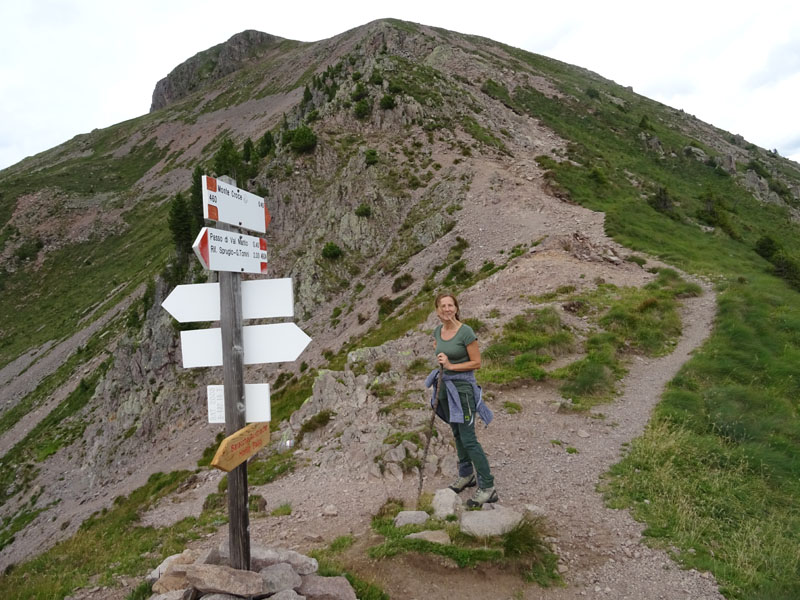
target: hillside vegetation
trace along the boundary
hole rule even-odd
[[[589,71],[481,38],[385,19],[310,45],[255,35],[251,54],[237,37],[235,71],[217,65],[211,78],[196,63],[175,71],[183,78],[160,83],[159,109],[136,119],[82,135],[0,172],[0,383],[10,385],[1,399],[0,434],[10,441],[0,461],[0,565],[18,565],[0,578],[0,586],[29,585],[42,566],[24,562],[43,539],[90,545],[106,526],[100,515],[80,524],[145,476],[187,459],[178,439],[199,446],[191,464],[215,441],[203,425],[206,383],[218,383],[213,369],[182,370],[176,325],[159,306],[176,283],[207,280],[188,248],[199,226],[196,183],[199,174],[230,175],[243,187],[265,197],[273,218],[268,234],[271,276],[294,278],[297,323],[315,339],[299,364],[258,367],[251,372],[273,385],[273,428],[277,431],[310,395],[320,369],[344,370],[349,353],[396,340],[425,327],[435,293],[443,288],[465,293],[540,249],[573,251],[565,234],[590,225],[569,223],[540,237],[532,200],[577,205],[603,213],[605,234],[627,249],[629,263],[647,265],[643,254],[713,282],[718,296],[717,319],[710,339],[671,381],[647,430],[601,485],[609,505],[630,508],[654,544],[670,548],[684,567],[713,572],[727,598],[800,598],[800,520],[795,503],[800,494],[800,385],[796,373],[800,350],[800,166]],[[647,287],[626,289],[597,280],[553,288],[551,296],[527,299],[533,309],[492,316],[482,381],[488,388],[551,380],[578,411],[612,400],[631,354],[662,355],[681,332],[676,302],[699,291],[668,268],[654,272]],[[97,567],[110,584],[113,574],[135,574],[135,558],[146,552],[153,563],[205,529],[220,516],[206,510],[203,517],[154,537],[137,529],[135,556]],[[36,370],[50,351],[134,295],[136,300],[49,372]],[[551,304],[566,305],[597,328],[589,335],[570,325]],[[407,396],[387,384],[373,393],[393,400],[391,412],[409,409]],[[144,494],[159,494],[187,474],[154,476]],[[108,513],[132,527],[133,495]],[[78,571],[53,597],[63,597],[92,574]],[[166,459],[142,466],[142,456],[155,446]],[[561,356],[575,359],[553,370],[548,365]]]

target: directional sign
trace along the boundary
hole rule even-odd
[[[264,239],[212,228],[203,227],[197,237],[192,248],[206,270],[262,274],[267,272],[267,260],[266,243]]]
[[[245,418],[247,423],[271,421],[270,398],[269,384],[245,384]],[[210,424],[225,423],[225,410],[224,385],[208,385],[207,389],[208,397],[208,419]]]
[[[242,299],[242,319],[285,317],[294,317],[294,302],[292,282],[291,278],[245,280],[241,283]],[[177,285],[162,303],[162,307],[166,310],[179,322],[220,321],[220,300],[219,283]]]
[[[269,443],[270,437],[270,423],[253,423],[246,426],[222,441],[211,463],[214,467],[227,472],[231,471]]]
[[[256,195],[211,177],[202,176],[202,185],[204,218],[235,225],[262,233],[264,233],[270,222],[271,218],[264,199]]]
[[[243,338],[244,364],[276,363],[294,361],[312,339],[294,323],[274,323],[274,324],[243,326]],[[217,366],[223,365],[222,337],[220,328],[212,328],[186,331],[181,331],[181,342],[184,368]]]

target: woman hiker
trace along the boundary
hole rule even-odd
[[[458,458],[458,478],[449,488],[458,493],[469,487],[479,486],[467,505],[473,507],[499,501],[494,486],[494,480],[484,451],[476,436],[475,427],[476,413],[488,425],[493,416],[491,411],[481,399],[481,389],[477,384],[474,373],[482,365],[477,337],[471,327],[459,321],[459,303],[453,294],[443,293],[435,298],[436,313],[442,323],[434,331],[436,357],[440,367],[432,372],[426,380],[426,387],[433,387],[432,405],[436,410],[436,414],[452,427]]]

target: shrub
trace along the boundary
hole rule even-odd
[[[587,96],[593,99],[599,99],[600,97],[600,93],[596,88],[590,87],[589,86],[586,91]]]
[[[304,125],[292,130],[291,140],[289,143],[290,148],[297,153],[308,153],[314,150],[317,142],[317,138],[313,131],[308,127]]]
[[[341,257],[343,252],[340,247],[336,244],[332,242],[327,242],[322,250],[322,256],[327,259],[331,260],[335,260]]]
[[[367,149],[365,152],[365,161],[368,166],[378,163],[378,155],[376,150],[372,149]]]
[[[372,107],[368,99],[364,98],[356,102],[354,109],[354,115],[360,120],[366,119],[371,113]]]
[[[371,216],[371,208],[368,204],[362,203],[356,208],[355,212],[356,216],[361,217],[367,218]]]
[[[367,98],[368,94],[367,88],[364,86],[363,82],[358,82],[354,90],[351,94],[351,99],[356,102],[363,100]]]
[[[383,77],[380,71],[376,69],[374,69],[369,79],[369,83],[373,85],[383,85]]]
[[[380,109],[387,110],[395,108],[396,104],[395,97],[390,94],[386,94],[381,98],[380,103]]]
[[[394,280],[392,287],[392,292],[396,293],[408,287],[414,280],[413,276],[409,272],[400,276]]]

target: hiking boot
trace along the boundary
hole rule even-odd
[[[494,487],[489,488],[479,488],[475,493],[471,499],[467,501],[467,506],[471,508],[482,506],[485,503],[495,503],[499,499],[496,491]]]
[[[454,483],[449,486],[449,489],[453,490],[454,492],[459,493],[468,487],[474,487],[477,485],[476,478],[474,473],[463,477],[459,477]]]

